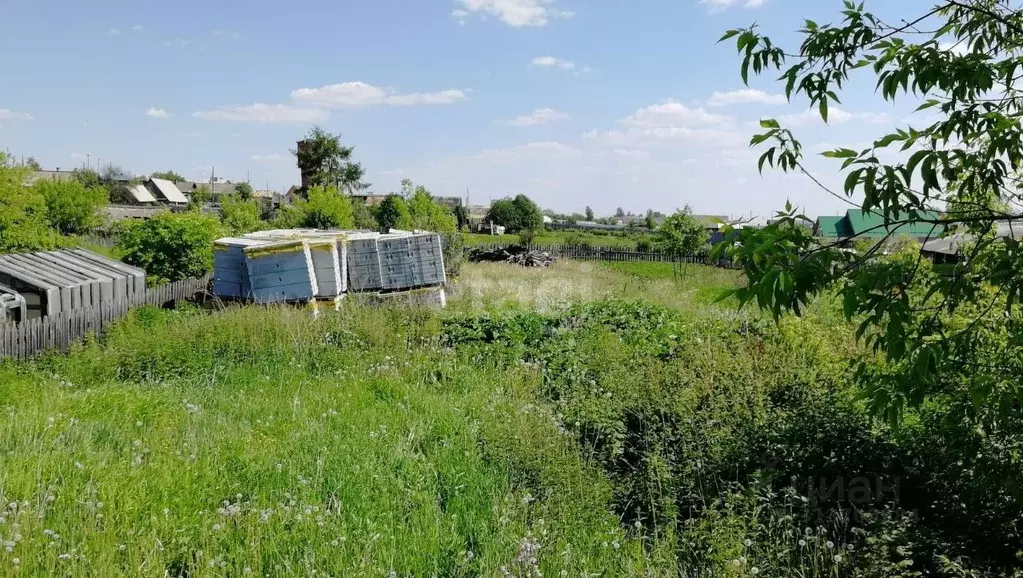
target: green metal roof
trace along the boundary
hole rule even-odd
[[[815,232],[816,236],[827,238],[841,238],[850,236],[850,231],[847,220],[845,216],[819,216],[815,226]]]
[[[938,237],[944,230],[944,226],[921,222],[911,222],[893,227],[884,225],[884,216],[879,213],[856,209],[847,211],[846,218],[850,231],[849,237],[854,235],[864,238],[882,238],[890,233],[917,238]],[[936,212],[912,212],[905,217],[898,215],[894,216],[895,220],[913,219],[936,220],[942,216]]]

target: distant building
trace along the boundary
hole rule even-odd
[[[206,182],[179,181],[173,184],[184,194],[190,198],[194,191],[198,190],[201,186],[210,191],[211,196],[215,198],[227,195],[236,194],[236,188],[239,183],[231,183],[231,181],[210,183]]]
[[[930,211],[909,213],[905,216],[896,216],[896,220],[908,222],[886,226],[883,214],[850,208],[843,216],[819,216],[813,228],[813,235],[824,239],[837,240],[860,238],[878,240],[888,237],[907,236],[923,242],[929,239],[936,239],[945,231],[944,225],[924,221],[936,221],[942,217],[939,213]]]

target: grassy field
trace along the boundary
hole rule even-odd
[[[1007,460],[1005,434],[992,432],[982,441],[954,444],[945,438],[963,429],[909,428],[898,435],[869,420],[850,385],[848,360],[859,353],[836,304],[824,298],[803,319],[783,318],[779,324],[716,298],[741,282],[736,272],[692,266],[677,280],[668,265],[561,262],[548,269],[521,269],[499,264],[468,265],[451,289],[449,309],[443,312],[347,304],[343,311],[314,318],[299,309],[236,307],[213,313],[197,310],[137,310],[102,340],[32,362],[0,364],[0,397],[6,417],[0,433],[0,576],[728,576],[1005,575],[1015,565],[1012,544],[1020,509],[977,464],[996,470]],[[899,486],[898,494],[855,504],[855,520],[843,502],[829,505],[805,487],[805,483],[883,479]],[[950,494],[958,497],[956,508],[940,507]]]
[[[534,243],[541,245],[585,244],[595,247],[612,247],[635,250],[639,236],[623,236],[612,234],[603,235],[585,232],[553,231],[546,231],[535,238]],[[520,240],[518,235],[492,235],[465,233],[464,236],[467,247],[494,244],[518,244]]]

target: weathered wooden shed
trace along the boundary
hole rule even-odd
[[[23,296],[26,309],[26,318],[42,317],[76,309],[95,307],[108,303],[125,302],[129,305],[141,303],[145,297],[145,272],[85,250],[55,251],[0,255],[0,283]]]

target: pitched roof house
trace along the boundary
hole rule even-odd
[[[906,236],[922,240],[937,238],[945,231],[944,225],[933,222],[941,219],[941,214],[933,211],[913,212],[904,216],[897,216],[895,220],[908,222],[886,225],[884,216],[880,213],[858,209],[850,209],[844,216],[819,216],[813,230],[815,236],[828,239],[840,239],[855,238],[880,239],[890,236]]]

